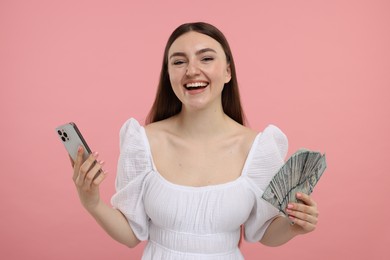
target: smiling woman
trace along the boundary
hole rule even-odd
[[[216,27],[203,23],[190,23],[179,26],[171,35],[165,48],[162,67],[160,75],[160,79],[155,100],[147,119],[147,123],[163,120],[177,114],[181,110],[182,104],[173,91],[171,84],[170,75],[168,71],[169,63],[174,56],[180,56],[182,59],[186,57],[186,53],[179,49],[174,52],[171,47],[178,38],[190,32],[197,33],[202,37],[213,43],[214,49],[210,47],[200,47],[195,51],[197,56],[204,55],[205,52],[217,54],[216,51],[222,48],[225,55],[224,59],[229,66],[230,81],[226,83],[222,93],[222,105],[224,113],[240,124],[244,124],[244,115],[241,106],[240,98],[233,56],[229,44],[225,37]],[[178,59],[179,65],[184,67],[185,60]],[[203,62],[210,62],[211,57],[205,56]]]
[[[169,50],[168,72],[172,88],[175,94],[182,103],[182,108],[181,113],[184,113],[192,107],[198,109],[206,106],[209,103],[213,101],[214,105],[208,108],[218,110],[223,113],[221,98],[222,92],[224,85],[229,82],[231,78],[230,73],[230,68],[221,45],[214,39],[206,35],[195,32],[188,32],[177,39],[171,46]]]
[[[74,166],[74,179],[82,203],[107,233],[120,243],[133,247],[143,240],[148,240],[142,259],[244,259],[238,246],[242,234],[249,242],[259,242],[271,246],[277,246],[285,243],[295,236],[313,231],[316,226],[318,214],[316,203],[308,195],[297,193],[300,203],[292,203],[288,205],[289,218],[279,215],[278,210],[260,198],[263,192],[276,172],[282,165],[287,152],[287,138],[276,126],[270,125],[260,134],[244,126],[243,113],[241,107],[233,58],[228,44],[222,33],[212,25],[204,23],[192,23],[179,26],[170,37],[165,49],[161,75],[156,97],[145,127],[131,117],[120,130],[120,154],[116,184],[116,193],[112,198],[113,209],[101,201],[99,194],[99,186],[105,177],[105,173],[93,178],[101,169],[102,163],[94,164],[97,158],[96,152],[83,162],[81,148]],[[295,224],[291,226],[289,217]]]

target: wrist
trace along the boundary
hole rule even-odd
[[[98,212],[99,212],[100,209],[102,205],[102,202],[100,198],[96,201],[97,202],[85,204],[83,205],[86,210],[92,215],[94,215]]]

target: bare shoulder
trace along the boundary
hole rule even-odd
[[[232,134],[238,137],[240,137],[244,139],[253,139],[257,136],[258,132],[248,127],[237,122],[230,118],[229,119],[229,127],[232,131]]]
[[[235,135],[234,133],[235,138],[238,142],[244,151],[248,151],[252,145],[256,137],[256,136],[260,133],[248,127],[235,123],[237,124],[235,128]]]
[[[145,130],[149,140],[152,144],[155,140],[160,142],[165,139],[168,135],[172,135],[172,123],[170,118],[163,120],[149,124],[145,126]]]
[[[170,127],[171,129],[172,122],[172,118],[169,118],[167,119],[151,123],[145,126],[145,128],[148,133],[152,133],[154,134],[156,133],[169,131]]]

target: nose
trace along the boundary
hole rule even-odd
[[[192,61],[188,62],[188,63],[186,71],[186,75],[190,77],[196,75],[198,75],[200,72],[199,67],[197,63],[193,61]]]

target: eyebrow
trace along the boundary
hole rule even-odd
[[[217,53],[214,49],[210,48],[203,48],[205,49],[201,49],[195,52],[197,53],[194,54],[199,55],[206,52],[212,52]],[[172,57],[179,56],[186,56],[184,52],[176,52],[172,54],[171,54],[169,58],[170,60]]]

